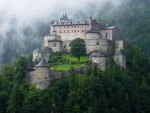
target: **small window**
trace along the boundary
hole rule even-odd
[[[97,42],[96,45],[99,45],[99,42]]]
[[[54,46],[55,48],[56,44],[55,42],[53,46]]]
[[[47,79],[47,77],[44,78]]]
[[[78,31],[79,33],[79,30]]]
[[[106,32],[106,37],[107,39],[108,35]]]

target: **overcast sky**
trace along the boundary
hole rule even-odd
[[[8,42],[8,45],[12,44],[11,46],[13,50],[13,48],[18,42],[17,47],[18,45],[17,50],[15,47],[15,51],[20,51],[16,53],[19,53],[26,49],[26,44],[23,42],[26,40],[30,40],[28,39],[34,38],[34,42],[32,43],[38,42],[38,36],[36,37],[32,37],[39,32],[36,28],[37,22],[39,25],[39,22],[44,22],[44,21],[49,24],[52,19],[59,19],[62,14],[66,12],[70,18],[75,18],[76,13],[77,15],[79,11],[83,13],[87,16],[95,16],[102,9],[105,4],[109,2],[113,7],[116,7],[120,5],[122,0],[0,0],[0,49],[0,63],[3,59],[1,57],[6,48],[4,47]],[[28,27],[32,28],[32,32],[33,36],[26,37],[28,36],[24,35],[24,31],[23,29]],[[10,32],[10,31],[14,33],[11,37],[12,40],[16,40],[14,45],[10,42],[9,41],[8,36],[8,32]]]
[[[91,4],[92,4],[96,5],[92,8],[95,8],[100,9],[106,2],[110,2],[114,5],[119,5],[121,0],[0,0],[0,14],[5,16],[6,17],[14,17],[21,20],[29,20],[39,18],[46,18],[51,15],[57,14],[61,15],[60,14],[66,11],[67,13],[71,13],[71,14],[77,11],[78,10],[86,10],[85,8],[89,7],[87,6]]]

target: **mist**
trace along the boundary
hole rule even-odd
[[[12,63],[16,58],[18,56],[25,56],[32,53],[32,51],[38,47],[42,47],[43,41],[43,37],[49,33],[49,29],[50,23],[51,21],[59,18],[66,12],[69,17],[74,18],[81,18],[79,19],[88,18],[91,14],[91,16],[96,18],[99,13],[107,6],[111,7],[111,11],[112,10],[118,7],[119,7],[123,0],[70,0],[20,0],[0,0],[0,53],[0,64]]]

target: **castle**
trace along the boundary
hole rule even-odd
[[[86,54],[88,54],[92,64],[97,64],[97,65],[100,69],[104,71],[106,70],[106,66],[110,63],[110,58],[112,58],[116,64],[117,64],[124,68],[126,67],[126,59],[124,54],[123,45],[123,41],[121,38],[118,27],[113,26],[109,26],[106,24],[100,23],[102,22],[96,20],[91,17],[87,20],[82,21],[78,21],[68,18],[66,14],[64,14],[60,19],[56,21],[52,21],[50,25],[50,35],[45,36],[44,39],[44,47],[46,50],[49,49],[49,52],[46,52],[45,57],[45,59],[43,60],[36,66],[34,75],[35,79],[34,79],[37,86],[37,88],[43,89],[47,87],[50,83],[50,77],[49,73],[50,69],[48,67],[48,59],[50,56],[50,51],[53,52],[61,52],[70,53],[70,49],[71,47],[70,45],[71,41],[77,38],[80,38],[84,40],[86,45]],[[41,57],[41,53],[38,49],[33,52],[33,61],[38,61]]]

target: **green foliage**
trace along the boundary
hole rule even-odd
[[[74,68],[80,68],[85,66],[85,64],[66,64],[62,65],[58,65],[54,66],[53,67],[54,70],[64,71],[69,70],[73,67]]]
[[[23,57],[18,58],[14,66],[8,65],[4,65],[0,78],[0,112],[3,113],[51,113],[49,112],[58,113],[118,113],[136,113],[134,112],[143,113],[149,113],[150,99],[150,75],[149,73],[150,67],[148,66],[149,62],[142,54],[138,49],[128,46],[127,47],[127,58],[129,58],[127,61],[127,69],[123,69],[117,65],[113,63],[108,66],[105,72],[99,70],[96,66],[90,69],[89,70],[88,75],[76,75],[74,72],[74,68],[71,68],[70,72],[72,75],[68,77],[63,77],[59,80],[52,82],[50,87],[46,90],[42,90],[35,89],[34,85],[30,86],[26,83],[25,76],[25,69],[28,64],[28,60]],[[139,70],[138,66],[143,66]]]
[[[69,70],[73,67],[75,68],[79,68],[85,66],[89,61],[89,57],[87,56],[82,56],[80,59],[80,63],[76,57],[69,55],[71,54],[66,54],[58,52],[57,53],[53,53],[50,58],[49,60],[50,64],[52,67],[52,69],[57,70],[59,70],[64,71]]]
[[[85,41],[82,39],[78,38],[74,40],[71,42],[71,50],[70,51],[72,55],[78,58],[78,61],[80,61],[80,57],[85,55],[86,54],[86,50]]]

